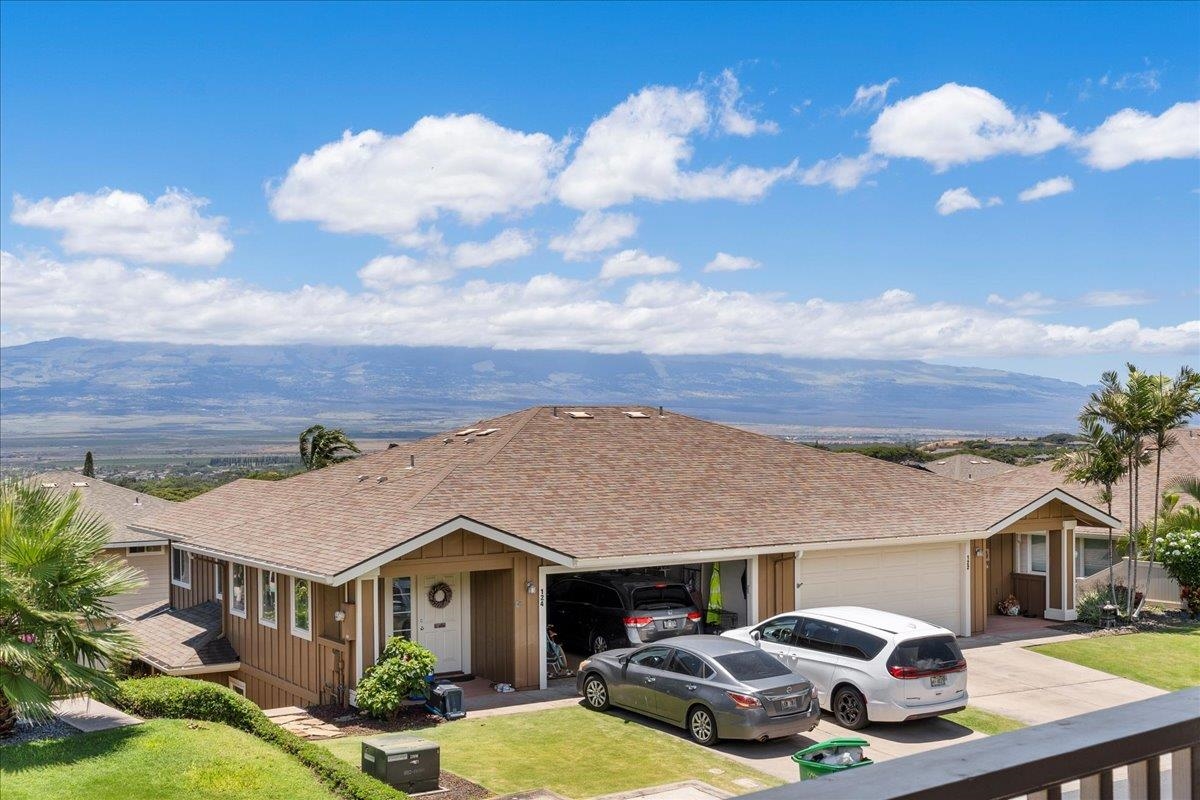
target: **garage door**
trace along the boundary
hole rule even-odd
[[[942,545],[805,552],[797,563],[797,580],[800,584],[800,608],[843,605],[863,606],[915,617],[956,631],[960,629],[962,595],[958,544]]]

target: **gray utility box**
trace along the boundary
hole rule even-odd
[[[440,745],[434,742],[402,734],[389,734],[369,738],[362,741],[361,756],[361,771],[409,794],[437,790],[440,772]]]

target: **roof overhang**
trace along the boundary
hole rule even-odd
[[[1121,528],[1122,521],[1059,488],[1055,488],[992,525],[987,530],[988,535],[998,533],[1032,513],[1056,500],[1079,512],[1079,516],[1075,517],[1076,521],[1092,527],[1102,527]]]
[[[171,666],[149,656],[139,654],[137,658],[160,672],[169,676],[186,676],[237,671],[241,666],[240,661],[228,662],[216,664],[184,666]]]

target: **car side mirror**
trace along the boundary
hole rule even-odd
[[[761,641],[761,632],[757,630],[752,630],[749,635],[752,640],[757,644]]]
[[[624,665],[628,663],[629,657],[627,656],[621,656],[617,658],[619,665]]]

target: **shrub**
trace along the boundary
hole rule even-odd
[[[1177,581],[1181,588],[1181,598],[1187,605],[1193,617],[1200,612],[1200,585],[1200,531],[1173,531],[1158,537],[1155,541],[1158,557],[1171,577]]]
[[[1114,592],[1110,593],[1108,586],[1097,587],[1078,594],[1076,598],[1076,612],[1079,620],[1095,625],[1099,625],[1101,617],[1101,608],[1112,601],[1112,595],[1115,593],[1118,619],[1123,618],[1128,598],[1128,588],[1122,583],[1115,583]],[[1143,593],[1139,591],[1135,595],[1134,605],[1140,604]]]
[[[153,677],[122,681],[118,686],[117,704],[129,712],[145,717],[185,718],[224,724],[246,731],[291,755],[314,772],[321,781],[337,794],[349,800],[404,800],[406,795],[362,772],[329,751],[286,730],[271,722],[257,705],[227,688],[211,682],[175,677]]]
[[[436,656],[425,647],[400,637],[392,637],[387,643],[378,662],[367,670],[357,686],[356,698],[359,709],[375,717],[388,717],[394,715],[410,695],[424,689],[427,676],[432,673],[436,664]]]

